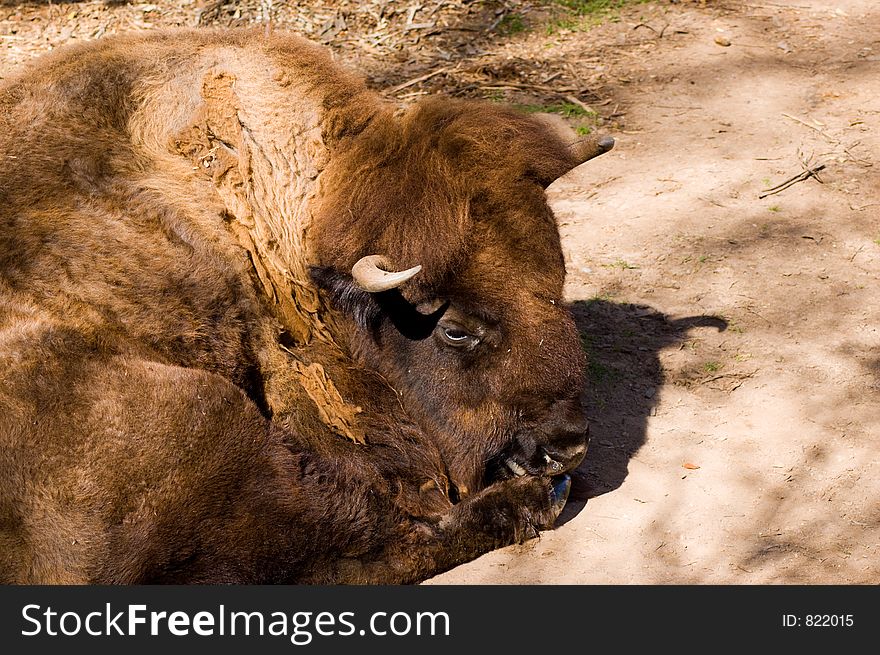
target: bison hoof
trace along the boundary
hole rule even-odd
[[[566,474],[562,474],[553,478],[551,482],[550,498],[552,511],[557,515],[561,512],[567,500],[571,486],[571,480],[570,476]]]

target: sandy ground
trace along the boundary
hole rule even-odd
[[[527,29],[486,45],[466,30],[458,46],[443,42],[420,59],[369,51],[390,42],[380,35],[361,48],[352,36],[343,48],[328,42],[400,98],[453,88],[497,98],[498,88],[485,82],[507,74],[543,87],[587,80],[592,91],[578,99],[596,103],[599,125],[619,139],[615,151],[574,171],[550,188],[570,266],[568,290],[592,363],[584,399],[592,424],[591,451],[574,478],[573,493],[557,529],[535,541],[495,552],[433,579],[432,583],[880,583],[880,300],[876,291],[880,262],[880,7],[874,0],[782,0],[746,3],[722,2],[658,3],[629,7],[593,29],[543,30],[541,9],[522,3],[439,3],[438,15],[458,8],[496,22],[523,4]],[[94,38],[117,31],[196,22],[186,8],[217,5],[186,0],[177,15],[151,5],[2,3],[0,73],[71,38]],[[409,36],[420,18],[402,8],[388,29]],[[824,163],[824,170],[773,195],[759,198],[761,192]],[[449,70],[416,84],[406,82],[436,66],[435,54]],[[289,25],[340,26],[338,18],[320,24],[307,16]],[[429,26],[408,45],[431,42]]]
[[[555,184],[550,195],[561,222],[571,273],[568,289],[593,358],[587,401],[594,439],[560,526],[535,542],[498,551],[434,579],[439,583],[873,583],[880,581],[880,297],[880,161],[880,6],[872,0],[798,0],[738,5],[738,11],[678,9],[646,19],[658,33],[669,23],[665,36],[639,46],[648,56],[622,56],[608,62],[612,74],[630,81],[611,91],[627,112],[616,150]],[[811,178],[761,200],[758,193],[822,162],[821,182]]]

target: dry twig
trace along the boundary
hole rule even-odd
[[[807,169],[777,185],[761,192],[758,197],[762,199],[768,196],[776,194],[790,187],[799,182],[804,181],[812,177],[821,182],[817,175],[818,172],[825,169],[825,164],[821,164]]]
[[[409,80],[403,83],[398,85],[387,91],[388,94],[395,94],[402,90],[419,83],[427,80],[437,75],[445,73],[449,71],[452,67],[447,66]]]
[[[825,139],[834,144],[839,144],[839,142],[829,135],[823,130],[801,119],[791,115],[783,112],[781,115],[787,118],[805,126],[815,131],[824,137]]]
[[[484,85],[480,88],[487,89],[503,89],[534,90],[560,95],[571,93],[577,93],[581,90],[570,87],[564,87],[555,88],[537,84],[520,83],[510,82],[503,83]]]

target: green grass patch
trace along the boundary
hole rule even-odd
[[[614,371],[595,359],[594,357],[588,358],[587,372],[589,381],[595,384],[600,384],[614,380],[616,376]]]
[[[510,13],[505,15],[496,27],[496,31],[500,34],[505,35],[513,35],[526,31],[526,25],[523,19],[523,16],[517,13]]]
[[[581,333],[580,338],[581,346],[587,357],[587,372],[588,380],[593,384],[600,384],[612,381],[619,375],[616,370],[610,368],[597,359],[594,353],[593,341],[589,334]]]
[[[779,212],[780,210],[780,206],[778,205],[772,205],[768,207],[768,210],[772,212]]]
[[[602,264],[603,267],[610,268],[618,268],[622,270],[630,270],[637,269],[639,266],[632,265],[621,259],[619,259],[614,262],[607,264]]]
[[[561,31],[576,31],[587,30],[599,24],[604,20],[619,20],[616,11],[628,5],[643,4],[652,0],[550,0],[545,4],[563,10],[567,15],[554,17],[546,26],[546,35],[551,36]]]
[[[619,9],[627,5],[636,4],[643,4],[649,0],[552,0],[552,4],[564,7],[577,16],[587,16],[605,13],[615,9]]]
[[[723,314],[717,314],[716,317],[726,323],[726,329],[727,331],[739,334],[744,334],[746,330],[738,321],[727,315]]]
[[[518,109],[526,113],[556,113],[568,118],[581,118],[588,117],[592,118],[597,116],[596,112],[589,111],[574,103],[560,102],[545,105],[535,104],[523,104],[515,105]]]
[[[722,369],[723,364],[715,361],[706,361],[703,366],[704,371],[708,373],[713,373],[718,371]]]
[[[546,26],[545,31],[547,36],[552,36],[562,31],[578,31],[590,27],[597,23],[586,24],[584,20],[579,18],[562,18],[551,20]]]
[[[590,298],[585,301],[588,307],[596,303],[604,302],[605,303],[611,303],[616,302],[615,297],[615,293],[611,292],[601,292]]]

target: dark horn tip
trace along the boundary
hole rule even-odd
[[[603,152],[607,152],[613,148],[615,144],[615,139],[611,136],[604,136],[599,140],[597,144],[599,148],[601,148]]]

